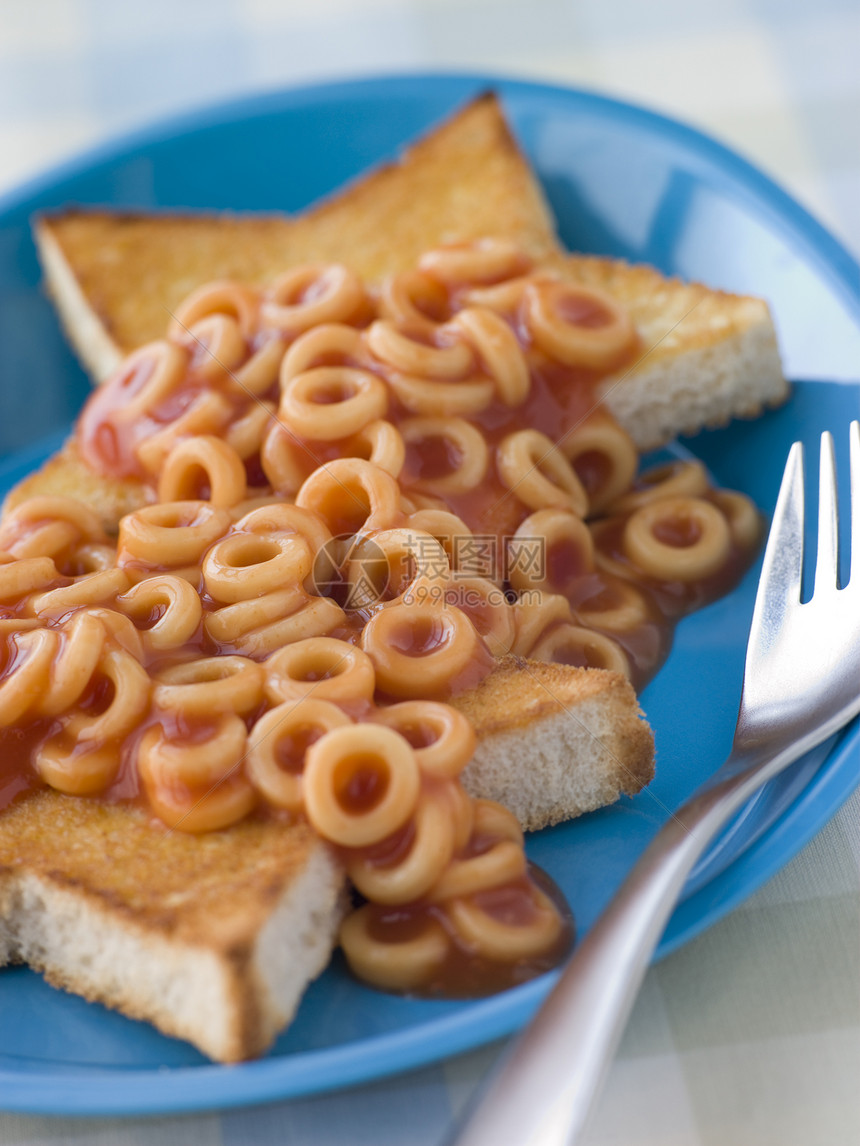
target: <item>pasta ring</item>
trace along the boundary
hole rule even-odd
[[[96,392],[104,399],[97,399],[86,408],[82,416],[82,436],[89,440],[103,421],[102,404],[119,420],[127,423],[142,418],[155,409],[184,382],[190,357],[187,348],[165,340],[159,340],[147,344],[132,352],[123,362],[119,372],[113,375],[104,389]]]
[[[476,854],[454,859],[428,896],[430,902],[440,903],[450,899],[470,896],[488,888],[511,882],[523,876],[526,871],[526,861],[523,849],[523,833],[515,816],[502,806],[492,801],[479,799],[473,801],[474,815],[472,838],[491,842],[488,847]]]
[[[316,366],[333,364],[370,369],[373,364],[372,356],[368,353],[362,332],[349,325],[331,322],[318,325],[301,333],[287,350],[282,363],[280,377],[282,387],[286,387],[291,380]]]
[[[168,455],[158,481],[158,498],[161,503],[188,500],[205,500],[216,506],[230,508],[245,499],[247,486],[245,468],[241,458],[234,448],[225,441],[213,435],[200,435],[180,441]],[[199,493],[201,472],[209,489],[208,497],[201,497]]]
[[[530,269],[531,261],[519,245],[512,241],[493,237],[448,245],[425,252],[420,258],[418,264],[420,270],[433,276],[448,285],[497,283],[501,280],[522,274]]]
[[[129,618],[112,607],[92,606],[86,608],[76,615],[85,615],[93,617],[101,623],[109,638],[116,642],[119,648],[130,654],[138,663],[142,663],[144,659],[144,651],[141,636]]]
[[[322,837],[333,843],[352,848],[376,845],[402,827],[414,813],[420,791],[420,773],[413,751],[407,742],[394,731],[381,725],[362,724],[333,729],[309,747],[304,772],[304,797],[306,813],[311,824]]]
[[[278,337],[268,337],[240,368],[231,375],[227,387],[258,399],[270,393],[277,383],[286,347],[285,341]]]
[[[74,615],[60,635],[59,648],[53,659],[48,686],[38,697],[35,709],[41,716],[56,717],[63,713],[79,700],[96,670],[104,650],[107,635],[104,627],[96,616],[83,612]]]
[[[731,550],[731,535],[727,519],[716,506],[703,499],[683,496],[661,499],[647,503],[633,512],[624,527],[623,542],[625,553],[645,574],[658,580],[687,582],[702,580],[714,574],[726,564]],[[677,543],[660,538],[659,532],[662,525],[678,531],[679,525],[684,538]]]
[[[340,458],[321,466],[310,475],[296,495],[296,505],[315,513],[321,518],[332,535],[349,535],[390,528],[396,523],[399,516],[399,487],[395,479],[384,470],[360,459]]]
[[[576,622],[588,628],[604,630],[613,633],[630,632],[652,619],[652,613],[645,598],[638,588],[626,580],[609,575],[604,578],[599,592],[578,602],[575,611]]]
[[[307,597],[304,605],[291,614],[255,629],[242,636],[236,643],[237,651],[249,656],[266,657],[286,645],[323,637],[346,622],[344,611],[332,600],[324,597]]]
[[[485,369],[492,379],[501,402],[508,407],[518,406],[526,400],[531,387],[531,377],[524,353],[510,325],[492,310],[486,307],[468,306],[458,312],[452,321],[452,325],[463,331],[474,347]]]
[[[204,618],[204,629],[210,638],[220,644],[234,643],[255,629],[296,613],[308,599],[305,590],[298,584],[259,597],[243,601],[207,612]]]
[[[318,699],[338,702],[367,701],[374,695],[375,675],[371,659],[361,649],[335,638],[315,637],[286,645],[267,659],[265,692],[270,702],[277,703],[286,700],[298,700],[312,694]]]
[[[460,547],[455,539],[469,539],[473,536],[471,530],[460,517],[444,508],[417,508],[408,518],[407,527],[428,533],[439,541],[448,556],[451,568],[458,571],[458,551]]]
[[[478,376],[457,381],[443,381],[392,371],[387,380],[391,389],[402,406],[411,413],[436,417],[470,416],[479,413],[491,404],[494,388],[493,381]]]
[[[623,353],[630,348],[635,338],[635,329],[628,312],[607,293],[581,285],[552,280],[528,283],[523,296],[526,322],[536,345],[552,358],[565,365],[605,371],[617,363]]]
[[[215,390],[199,390],[179,416],[160,429],[137,441],[135,451],[137,462],[149,475],[157,476],[166,459],[179,441],[190,436],[222,432],[229,424],[233,415],[233,407],[225,395]]]
[[[762,531],[762,522],[761,517],[754,503],[745,495],[735,491],[725,490],[714,490],[711,495],[713,501],[727,519],[734,544],[743,550],[750,551],[758,544]]]
[[[528,892],[532,907],[531,919],[526,923],[508,923],[497,917],[473,899],[455,899],[446,903],[445,912],[458,937],[469,950],[494,961],[511,963],[549,952],[561,936],[564,927],[561,918],[550,898],[533,884],[528,884]]]
[[[204,790],[199,792],[180,785],[157,782],[153,779],[145,785],[148,801],[155,815],[170,829],[195,834],[220,830],[244,819],[254,808],[257,794],[243,774],[231,774]],[[145,768],[141,763],[141,776]]]
[[[210,545],[227,532],[232,523],[227,511],[204,501],[193,500],[157,504],[145,507],[125,516],[120,520],[117,562],[123,566],[140,562],[150,567],[172,567],[196,564]]]
[[[345,622],[345,614],[332,599],[321,597],[309,597],[301,586],[295,586],[221,608],[207,614],[204,619],[204,628],[208,636],[223,648],[228,647],[243,655],[251,657],[265,657],[289,643],[323,635]]]
[[[371,324],[365,334],[366,344],[379,361],[400,372],[425,378],[451,381],[465,377],[474,365],[474,356],[469,344],[458,337],[456,329],[436,328],[431,341],[411,337],[408,326],[398,325],[386,320],[379,320]],[[427,334],[420,326],[419,332]],[[447,337],[448,345],[443,341]]]
[[[571,606],[567,598],[560,594],[550,594],[537,591],[529,591],[524,597],[517,600],[512,607],[514,616],[516,634],[511,651],[516,655],[528,657],[541,635],[551,626],[559,622],[572,622]]]
[[[597,668],[620,673],[629,679],[631,671],[627,656],[619,644],[607,635],[593,630],[569,623],[563,623],[553,627],[540,638],[531,649],[529,656],[535,660],[591,668]]]
[[[72,577],[112,569],[116,563],[116,547],[106,543],[88,542],[77,546],[70,555],[64,567],[67,574]]]
[[[225,716],[207,740],[192,747],[190,754],[183,756],[183,748],[179,746],[168,747],[160,728],[152,728],[143,736],[138,753],[138,766],[150,804],[158,817],[169,827],[191,833],[219,830],[244,818],[256,804],[256,792],[237,765],[241,762],[240,733],[245,734],[244,724],[237,716]],[[196,786],[187,781],[199,776],[200,784]]]
[[[120,763],[120,751],[116,745],[96,745],[82,746],[66,738],[61,729],[36,749],[33,762],[36,770],[44,782],[54,789],[69,795],[79,796],[94,795],[108,788],[117,775]]]
[[[432,336],[438,324],[446,321],[450,314],[449,295],[439,280],[419,270],[408,270],[389,277],[383,282],[379,299],[379,309],[382,317],[403,324],[408,324],[414,331],[423,330]]]
[[[456,679],[474,660],[480,648],[480,638],[465,614],[458,609],[449,607],[441,610],[432,602],[395,603],[380,610],[367,622],[361,635],[361,645],[373,661],[378,686],[391,696],[409,698],[438,696],[446,693]]]
[[[37,629],[32,631],[12,632],[11,643],[17,651],[14,667],[0,682],[0,727],[7,727],[14,724],[26,713],[38,704],[40,696],[46,693],[49,688],[53,662],[56,655],[59,637],[53,630]]]
[[[57,559],[72,545],[79,545],[82,541],[100,543],[107,540],[97,514],[88,506],[75,499],[57,495],[42,495],[30,498],[8,511],[0,525],[0,549],[17,559],[46,556]]]
[[[202,619],[202,605],[198,592],[184,579],[168,574],[148,578],[139,582],[116,600],[116,606],[134,621],[143,623],[155,616],[155,620],[144,628],[147,643],[153,650],[162,651],[181,647],[191,640]]]
[[[246,773],[251,783],[269,804],[286,809],[296,815],[301,813],[304,807],[302,774],[306,749],[313,741],[332,729],[350,724],[350,718],[334,704],[310,696],[297,701],[288,701],[270,710],[255,723],[249,737],[250,745],[246,761]],[[286,742],[292,756],[297,736],[302,757],[301,767],[284,768],[281,761],[282,747]],[[289,762],[294,765],[299,762],[293,759]]]
[[[510,652],[515,639],[515,621],[511,606],[504,594],[493,582],[486,578],[457,576],[447,588],[444,599],[448,606],[455,606],[465,614],[486,644],[493,656],[501,657]]]
[[[362,980],[373,986],[388,990],[407,990],[419,987],[427,983],[444,962],[451,948],[451,943],[445,930],[439,921],[426,914],[420,917],[420,931],[405,939],[384,940],[373,934],[374,930],[384,929],[384,925],[379,923],[380,914],[370,903],[348,914],[340,928],[340,942],[351,969]]]
[[[12,601],[25,596],[35,590],[43,589],[61,579],[53,559],[47,556],[23,558],[5,563],[0,562],[0,601]]]
[[[594,548],[592,536],[581,517],[565,509],[550,508],[537,511],[526,518],[518,527],[508,544],[507,561],[507,574],[512,588],[520,592],[535,590],[549,594],[565,592],[572,581],[590,573],[594,567]],[[533,549],[537,542],[537,552]]]
[[[376,532],[372,536],[360,538],[351,548],[345,574],[351,589],[351,604],[353,608],[367,608],[383,601],[387,604],[433,600],[440,605],[444,602],[444,591],[450,576],[450,566],[447,555],[439,542],[429,534],[421,531],[399,528]]]
[[[146,765],[145,771],[159,785],[171,786],[182,785],[193,790],[217,783],[238,767],[247,752],[247,730],[244,722],[235,712],[218,713],[206,731],[208,735],[196,737],[194,742],[173,739],[161,725],[154,725],[144,736],[139,750],[142,776],[146,782],[143,765],[144,758]]]
[[[436,417],[412,417],[401,422],[400,429],[405,444],[414,448],[423,442],[435,439],[454,447],[459,459],[456,467],[439,475],[419,476],[413,483],[417,489],[424,488],[444,496],[464,493],[477,487],[485,478],[489,460],[489,453],[486,440],[481,430],[462,418]]]
[[[218,541],[207,552],[201,565],[206,590],[216,602],[230,604],[253,599],[291,584],[301,585],[311,571],[313,560],[307,540],[297,533],[267,533],[244,532],[236,530]]]
[[[80,539],[79,529],[71,522],[51,517],[40,521],[5,520],[0,528],[0,549],[11,558],[20,559],[30,559],[42,556],[48,556],[54,559],[60,559],[64,552],[68,552]]]
[[[75,579],[71,584],[48,590],[31,597],[28,603],[28,609],[40,616],[52,615],[59,616],[81,606],[96,605],[109,600],[128,589],[130,582],[127,572],[120,568],[115,567],[86,575]]]
[[[231,372],[247,359],[248,354],[246,343],[238,323],[233,317],[223,314],[212,314],[199,320],[185,332],[181,340],[190,352],[188,372],[211,383],[222,381],[230,376]]]
[[[289,271],[276,280],[269,293],[269,300],[262,302],[261,315],[263,324],[285,332],[294,334],[325,323],[340,323],[353,317],[365,303],[365,293],[362,283],[352,270],[340,264],[299,266]]]
[[[342,443],[342,456],[364,459],[384,470],[396,478],[400,475],[405,459],[405,444],[400,430],[388,420],[378,419],[367,424],[356,433]]]
[[[168,327],[168,338],[181,342],[185,339],[188,329],[200,321],[213,315],[227,315],[237,322],[244,338],[249,340],[256,332],[259,307],[259,297],[256,291],[246,285],[227,280],[220,280],[200,286],[184,299],[176,309]]]
[[[442,703],[423,700],[411,700],[379,708],[374,717],[375,721],[391,727],[407,740],[413,748],[419,767],[424,775],[435,780],[456,779],[472,758],[476,745],[476,736],[470,721],[458,710]]]
[[[107,679],[112,687],[112,695],[107,707],[94,716],[83,710],[76,711],[68,717],[66,726],[69,736],[81,743],[99,743],[125,736],[137,724],[149,705],[151,688],[150,677],[133,655],[121,648],[112,648],[107,645],[98,663],[96,673]]]
[[[214,713],[232,712],[245,716],[254,711],[263,700],[264,676],[262,668],[254,662],[239,656],[214,656],[172,665],[156,674],[153,695],[154,702],[159,708],[190,716],[205,717]]]
[[[418,900],[435,884],[447,866],[454,852],[454,826],[449,803],[444,794],[429,788],[422,791],[412,818],[412,839],[407,853],[392,864],[378,863],[367,855],[348,853],[344,859],[348,877],[359,892],[374,903],[386,905],[403,905]]]
[[[573,467],[586,491],[590,514],[599,513],[618,499],[631,487],[637,471],[639,458],[635,444],[629,434],[619,425],[608,411],[598,408],[559,441],[558,446]]]
[[[300,438],[315,441],[333,441],[357,433],[369,423],[385,416],[388,404],[388,391],[382,379],[368,371],[342,366],[320,366],[306,371],[289,380],[282,390],[279,413],[287,428]]]
[[[455,852],[459,854],[466,849],[473,833],[476,813],[475,802],[467,792],[459,780],[451,780],[442,785],[451,810],[451,817],[455,835]]]
[[[312,471],[322,463],[321,459],[309,444],[298,439],[276,419],[263,439],[260,454],[260,464],[267,480],[279,496],[292,498]]]
[[[499,315],[513,320],[520,310],[526,286],[535,281],[534,277],[526,274],[513,277],[494,284],[474,286],[464,290],[461,297],[465,307],[479,307],[488,309]],[[548,276],[544,275],[540,282]]]
[[[295,534],[305,539],[311,552],[315,553],[324,548],[331,539],[331,534],[324,524],[315,513],[295,505],[289,504],[278,499],[274,502],[256,507],[237,520],[234,527],[237,532],[257,534]]]
[[[671,462],[651,469],[640,475],[636,488],[613,502],[607,507],[608,512],[615,514],[631,512],[652,501],[672,496],[680,496],[703,497],[709,489],[708,475],[703,464],[697,460]]]
[[[567,459],[549,438],[537,430],[528,429],[513,432],[501,440],[496,452],[497,468],[503,484],[524,504],[535,510],[553,507],[570,509],[578,516],[584,518],[588,509],[587,496],[582,485]]]

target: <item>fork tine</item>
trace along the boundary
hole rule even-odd
[[[751,673],[752,662],[765,653],[790,606],[799,602],[802,582],[804,512],[803,445],[795,441],[790,450],[782,480],[765,551],[753,615],[747,654],[746,677]]]
[[[820,457],[818,539],[813,595],[822,590],[835,587],[838,581],[838,514],[835,459],[833,440],[829,430],[821,434]]]
[[[849,427],[850,453],[850,478],[849,483],[851,507],[851,563],[849,577],[855,591],[860,590],[860,421],[854,420]]]

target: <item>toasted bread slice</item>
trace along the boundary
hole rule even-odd
[[[102,381],[130,350],[163,335],[170,313],[196,286],[225,277],[264,286],[290,266],[311,262],[345,262],[369,282],[413,265],[424,250],[436,245],[494,234],[511,235],[539,262],[558,254],[553,222],[542,193],[512,135],[497,100],[489,94],[474,101],[408,150],[399,163],[380,168],[301,217],[77,212],[42,217],[36,223],[35,236],[46,279],[73,346],[96,381]]]
[[[224,831],[196,837],[154,826],[144,809],[75,798],[44,789],[23,799],[0,814],[0,963],[24,962],[43,972],[52,984],[150,1022],[166,1033],[191,1041],[211,1058],[228,1063],[261,1054],[291,1018],[307,984],[327,965],[343,908],[344,875],[330,851],[308,827],[249,820]]]
[[[504,658],[493,673],[477,687],[452,701],[472,723],[478,738],[478,749],[463,775],[463,784],[472,796],[499,801],[515,813],[525,830],[537,830],[614,802],[623,794],[634,795],[650,782],[654,774],[654,749],[652,736],[639,711],[631,684],[620,674],[526,660],[513,656]]]
[[[765,302],[667,278],[652,268],[583,255],[562,255],[540,186],[510,132],[494,96],[475,101],[406,152],[401,162],[375,171],[316,208],[296,217],[67,212],[37,220],[35,236],[46,279],[73,345],[96,381],[102,381],[129,351],[163,334],[169,314],[194,287],[221,277],[265,285],[289,266],[304,262],[344,261],[370,282],[414,264],[422,251],[442,243],[491,235],[514,240],[537,261],[577,282],[602,288],[630,311],[643,345],[635,364],[603,383],[603,400],[642,450],[654,448],[678,435],[757,413],[787,397],[773,324]]]
[[[0,814],[0,963],[24,962],[43,972],[52,984],[155,1024],[163,1032],[188,1040],[213,1059],[229,1063],[262,1054],[290,1020],[306,986],[327,964],[344,906],[344,877],[331,851],[306,825],[252,820],[198,838],[155,825],[143,808],[71,797],[43,789],[27,796]],[[529,828],[545,825],[636,792],[653,776],[653,740],[628,681],[615,674],[506,658],[479,688],[458,698],[455,704],[475,723],[480,747],[463,780],[471,794],[503,799]]]
[[[658,448],[681,434],[692,434],[706,427],[724,426],[734,417],[756,417],[767,407],[778,405],[788,397],[788,385],[782,370],[775,331],[767,304],[761,298],[739,296],[663,276],[652,267],[583,256],[569,256],[565,261],[565,273],[576,282],[603,290],[628,310],[639,334],[642,349],[632,366],[603,380],[599,392],[604,403],[642,451]]]

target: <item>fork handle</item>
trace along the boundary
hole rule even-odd
[[[654,950],[694,864],[711,839],[750,794],[786,762],[784,752],[765,771],[745,769],[696,794],[658,833],[602,916],[584,938],[536,1016],[511,1047],[486,1086],[479,1091],[459,1131],[448,1139],[448,1146],[570,1146],[582,1132],[608,1069]]]

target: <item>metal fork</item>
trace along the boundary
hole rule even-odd
[[[849,581],[838,587],[838,507],[832,435],[825,433],[821,438],[818,539],[813,591],[809,601],[800,600],[804,552],[804,489],[802,444],[796,442],[790,450],[764,557],[747,650],[739,715],[731,752],[725,763],[661,829],[600,919],[579,946],[533,1021],[509,1050],[490,1082],[479,1092],[458,1132],[448,1139],[449,1146],[568,1146],[580,1140],[622,1033],[651,956],[695,862],[718,831],[760,786],[846,724],[860,711],[860,422],[850,426],[851,554]]]

